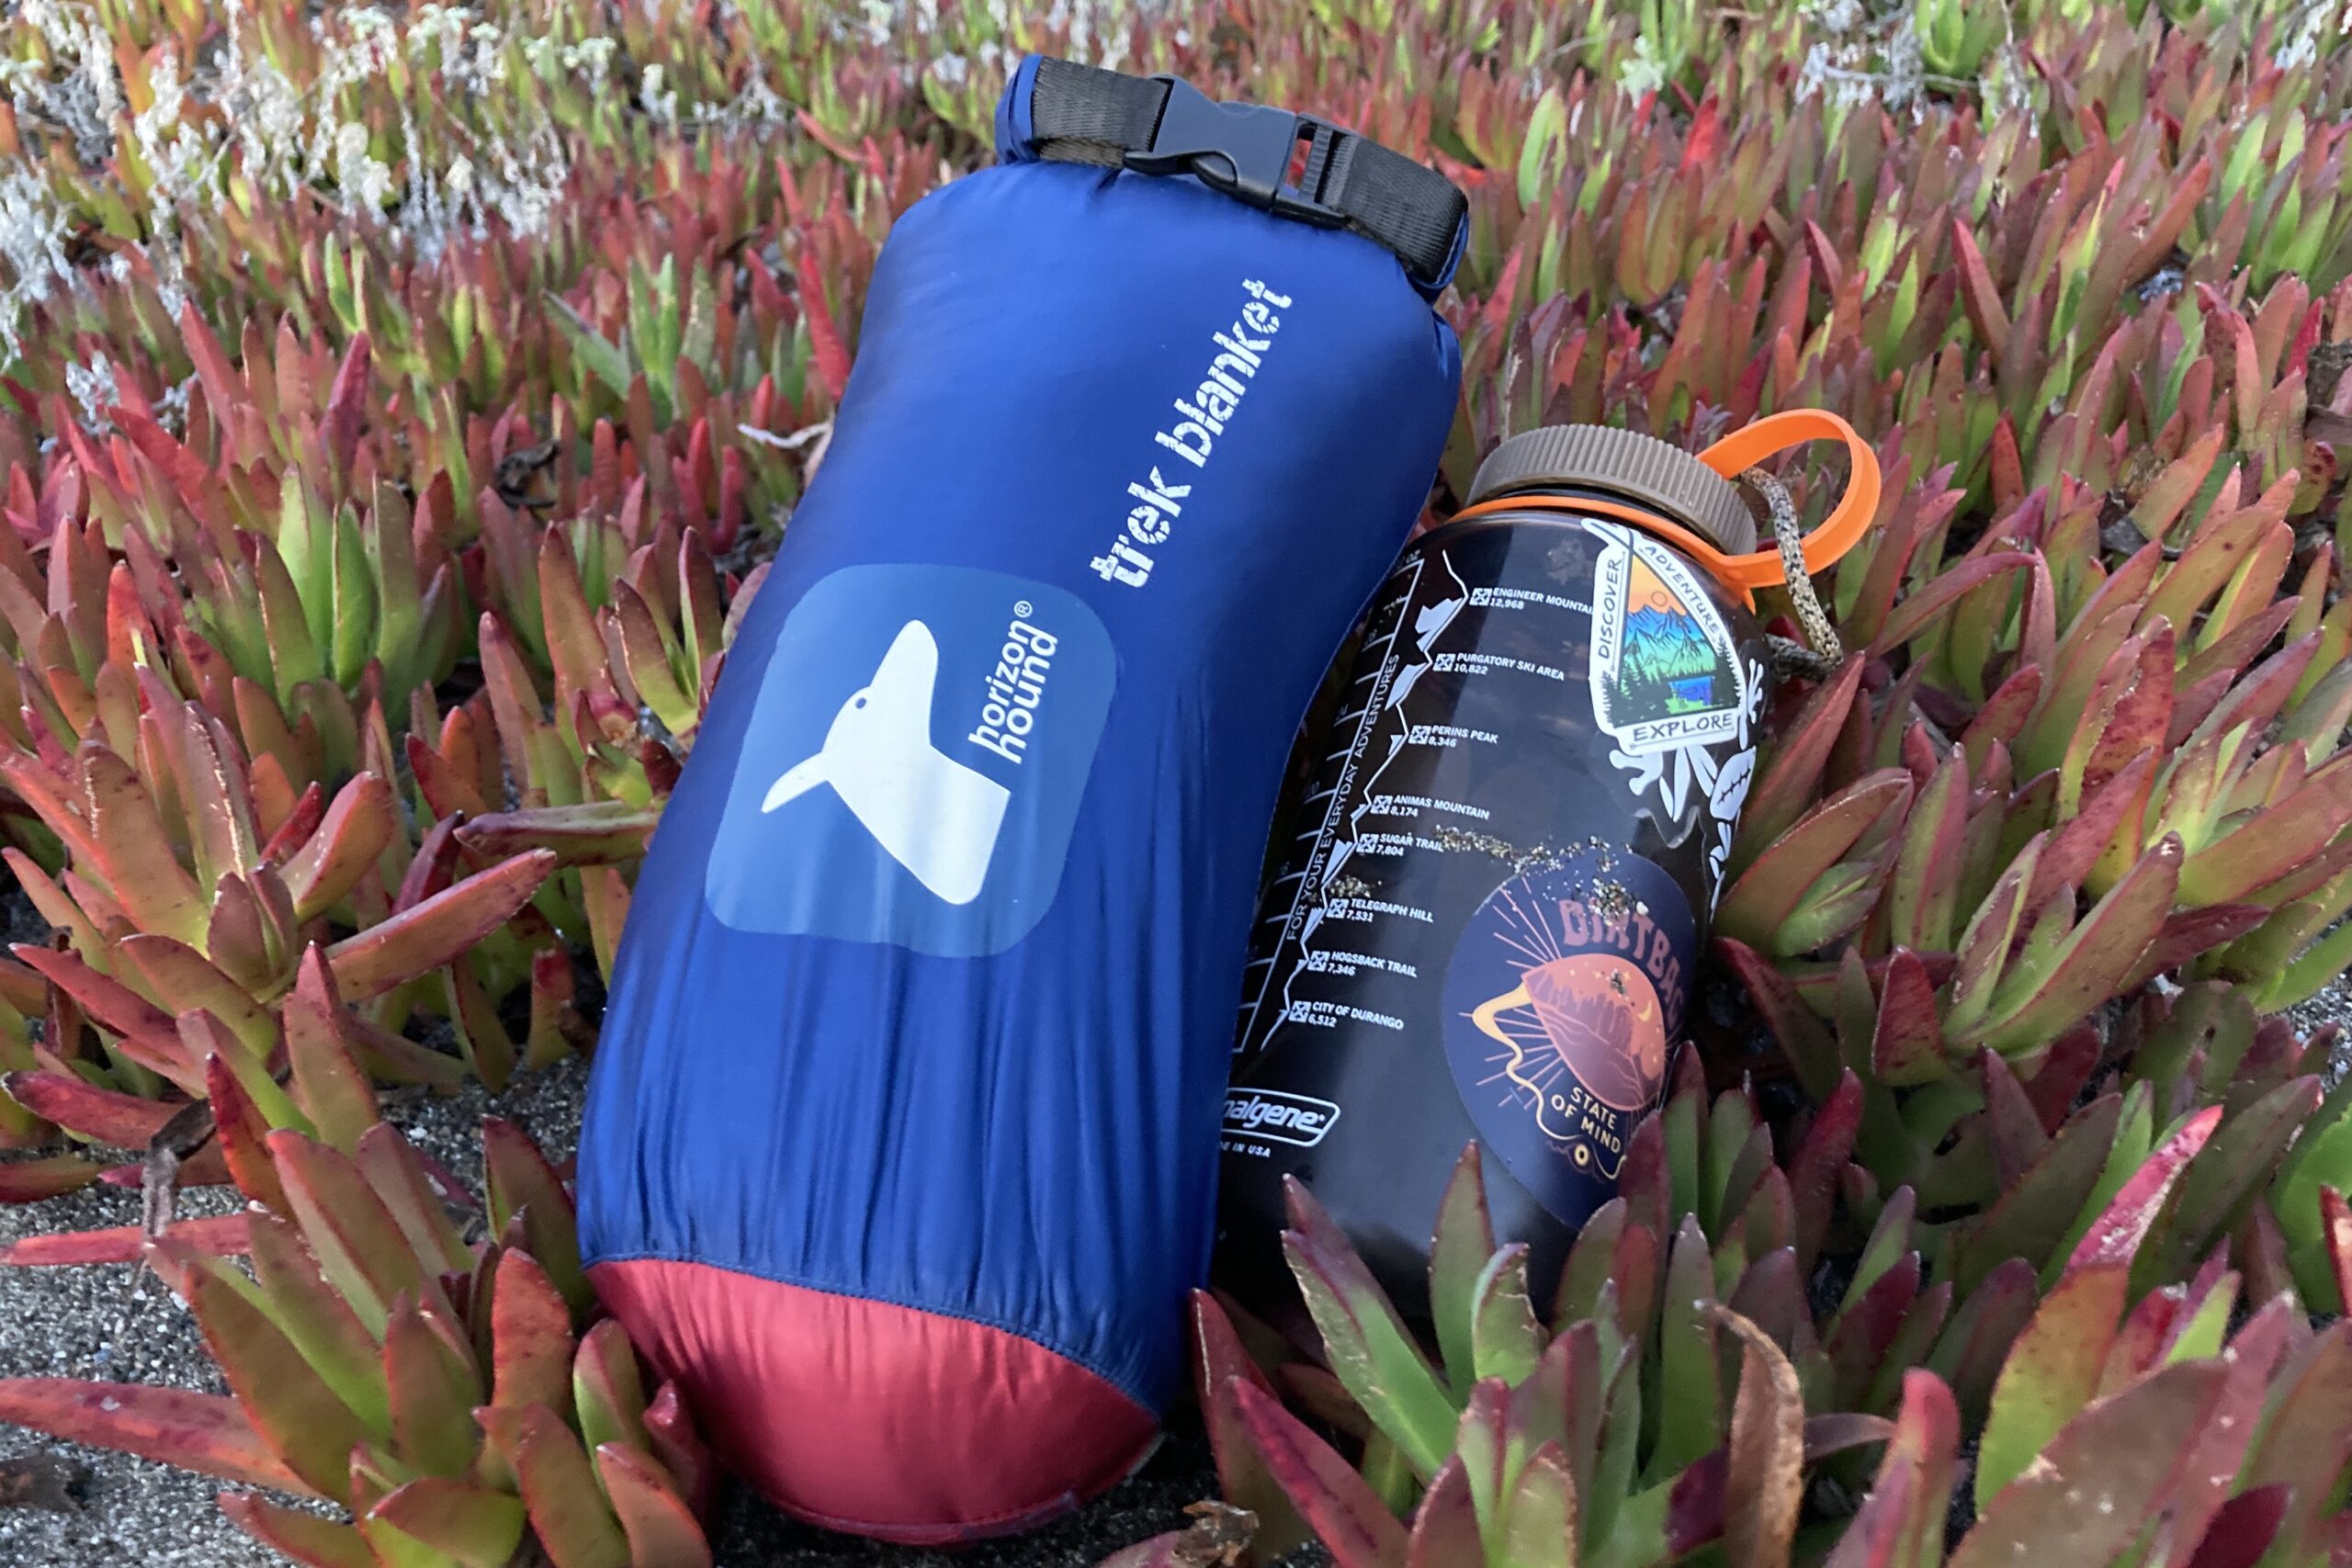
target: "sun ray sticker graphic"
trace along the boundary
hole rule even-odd
[[[1480,1134],[1525,1187],[1571,1224],[1596,1202],[1591,1182],[1614,1182],[1634,1127],[1657,1102],[1666,1084],[1670,1045],[1679,1036],[1693,959],[1694,926],[1681,890],[1657,866],[1631,855],[1588,855],[1510,878],[1491,893],[1464,929],[1448,969],[1445,995],[1445,1040],[1456,1084]]]
[[[1593,1098],[1617,1110],[1639,1111],[1664,1079],[1664,1039],[1660,1003],[1647,977],[1624,960],[1600,953],[1558,957],[1526,969],[1520,985],[1474,1010],[1474,1023],[1505,1046],[1502,1075],[1519,1089],[1535,1097],[1537,1117],[1550,1135],[1566,1141],[1574,1130],[1553,1123],[1549,1091],[1562,1072],[1570,1070]]]

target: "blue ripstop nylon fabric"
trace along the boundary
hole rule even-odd
[[[588,1262],[670,1258],[992,1325],[1056,1351],[1158,1412],[1182,1377],[1182,1299],[1204,1276],[1233,1014],[1262,851],[1290,740],[1331,655],[1390,565],[1425,501],[1459,393],[1458,345],[1392,256],[1363,238],[1276,220],[1184,179],[1017,160],[955,182],[904,214],[880,256],[831,443],[745,621],[637,885],[593,1074],[579,1163],[580,1223]],[[939,1419],[954,1420],[959,1390],[939,1388]]]

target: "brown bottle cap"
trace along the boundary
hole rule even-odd
[[[1481,463],[1464,504],[1473,504],[1512,492],[1569,486],[1605,491],[1657,510],[1702,536],[1726,555],[1744,556],[1757,549],[1757,521],[1733,484],[1690,455],[1657,438],[1633,431],[1597,425],[1556,425],[1527,431],[1504,441]]]

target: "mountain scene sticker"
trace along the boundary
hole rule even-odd
[[[1631,756],[1717,741],[1735,736],[1746,696],[1745,676],[1729,630],[1692,568],[1672,547],[1633,530],[1589,520],[1585,525],[1604,543],[1595,569],[1589,680],[1596,719]]]
[[[1442,1014],[1445,1046],[1457,1088],[1484,1141],[1516,1179],[1564,1224],[1577,1224],[1611,1195],[1633,1131],[1664,1093],[1670,1051],[1680,1036],[1695,953],[1695,923],[1680,889],[1658,866],[1633,855],[1587,853],[1508,878],[1483,901],[1458,938],[1446,975]]]

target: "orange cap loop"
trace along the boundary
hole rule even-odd
[[[1781,451],[1816,440],[1842,440],[1849,457],[1849,478],[1839,502],[1821,525],[1804,536],[1801,556],[1809,573],[1834,564],[1858,542],[1874,517],[1881,496],[1881,476],[1874,451],[1843,418],[1820,410],[1792,410],[1762,418],[1722,439],[1698,456],[1697,459],[1728,480]],[[1752,605],[1755,590],[1784,584],[1787,575],[1778,547],[1751,554],[1729,555],[1696,532],[1649,509],[1598,498],[1507,493],[1474,502],[1453,514],[1455,521],[1521,510],[1551,510],[1615,518],[1668,540],[1692,556],[1715,579]]]
[[[1881,477],[1873,450],[1845,420],[1823,410],[1792,410],[1762,418],[1730,434],[1698,455],[1700,461],[1730,480],[1765,459],[1797,446],[1818,440],[1842,440],[1849,456],[1849,477],[1842,497],[1825,523],[1804,537],[1802,554],[1807,571],[1818,571],[1836,562],[1859,541],[1875,515],[1881,494]],[[1778,549],[1738,556],[1708,551],[1703,562],[1722,581],[1747,591],[1782,584],[1787,574]]]

